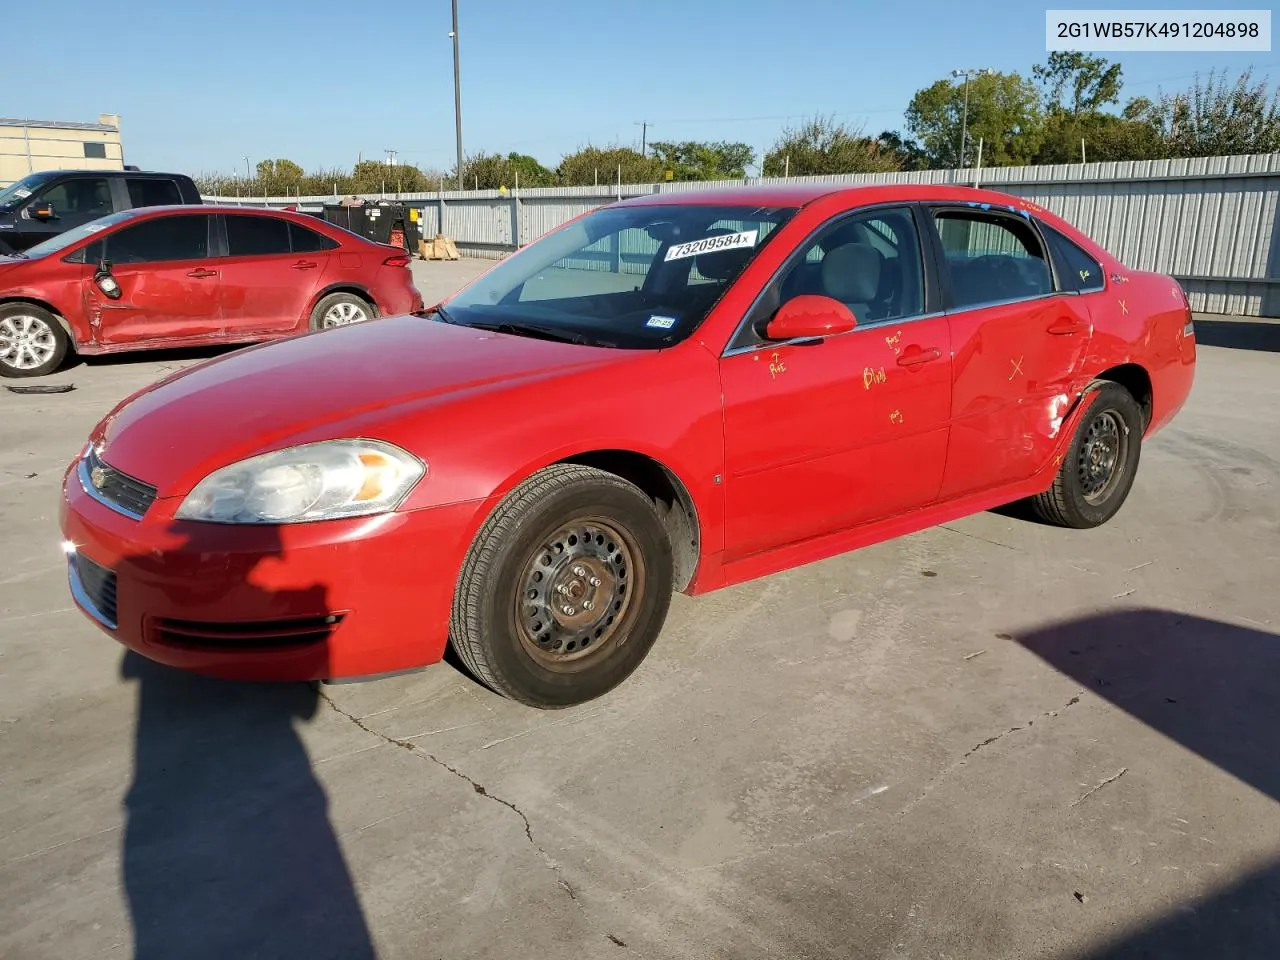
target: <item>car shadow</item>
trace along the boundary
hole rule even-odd
[[[1239,321],[1197,318],[1194,322],[1195,338],[1198,345],[1271,352],[1280,352],[1280,321]]]
[[[108,354],[81,356],[70,352],[57,373],[62,374],[82,366],[89,369],[103,367],[123,367],[146,364],[185,364],[223,356],[249,345],[242,344],[162,349],[154,349],[130,351]]]
[[[138,688],[133,779],[124,800],[123,879],[134,930],[136,960],[192,960],[261,957],[279,960],[372,960],[375,952],[356,889],[328,815],[328,800],[296,728],[315,717],[321,702],[314,684],[242,683],[208,678],[161,665],[129,650],[121,662],[121,675]],[[250,586],[252,569],[245,568],[242,598],[266,600],[276,609],[327,608],[325,585],[275,593]],[[125,558],[140,571],[166,563],[163,555]],[[257,531],[280,558],[284,553],[274,529]],[[198,609],[214,598],[192,593],[180,598]]]
[[[1017,638],[1019,643],[1039,658],[1156,731],[1275,801],[1280,798],[1280,636],[1251,628],[1191,615],[1148,609],[1134,609],[1054,624]],[[1280,858],[1275,858],[1204,900],[1180,905],[1166,916],[1096,950],[1078,955],[1078,960],[1114,960],[1148,958],[1163,960],[1257,960],[1280,957]]]

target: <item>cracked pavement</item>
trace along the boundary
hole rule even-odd
[[[0,579],[0,958],[22,960],[116,957],[433,960],[437,958],[911,958],[1071,960],[1280,957],[1280,609],[1274,596],[1280,562],[1280,353],[1206,346],[1191,402],[1171,429],[1147,446],[1131,500],[1112,524],[1091,532],[1060,531],[992,512],[699,599],[676,597],[668,627],[640,672],[607,698],[545,715],[491,695],[448,664],[367,684],[249,686],[188,677],[132,659],[70,607],[56,535],[57,478],[89,427],[112,402],[193,356],[163,355],[92,362],[49,379],[77,385],[69,394],[19,396],[0,390],[0,512],[8,561]],[[424,286],[454,284],[480,263],[415,263]]]

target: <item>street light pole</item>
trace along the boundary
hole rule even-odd
[[[250,172],[249,159],[248,155],[243,157],[246,165],[246,176],[247,180],[253,179]]]
[[[459,41],[458,30],[458,0],[452,0],[452,23],[453,29],[450,34],[453,44],[454,89],[455,97],[456,141],[457,155],[456,159],[459,190],[463,190],[463,161],[462,128],[460,93]]]
[[[963,169],[967,144],[967,130],[968,88],[970,75],[984,75],[993,72],[990,68],[976,69],[952,70],[952,77],[964,76],[964,104],[962,116],[962,128],[960,142],[958,168]]]

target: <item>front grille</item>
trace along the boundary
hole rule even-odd
[[[230,649],[246,649],[298,646],[320,643],[328,639],[344,618],[341,614],[263,621],[217,622],[180,620],[165,618],[156,620],[154,627],[158,641],[173,646]]]
[[[78,581],[79,593],[78,600],[94,615],[108,626],[114,629],[118,621],[117,600],[117,579],[115,573],[89,559],[82,554],[76,553],[71,560],[74,578]]]
[[[140,519],[156,499],[157,489],[110,466],[98,456],[97,451],[91,447],[81,462],[80,470],[82,485],[89,494],[112,508]]]

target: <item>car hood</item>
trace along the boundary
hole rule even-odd
[[[515,383],[622,360],[624,351],[515,336],[450,325],[414,316],[379,319],[252,347],[187,368],[129,397],[104,418],[91,437],[104,460],[115,468],[157,486],[159,497],[183,495],[209,471],[263,451],[286,446],[300,435],[342,436],[341,424],[378,410],[505,388]]]

